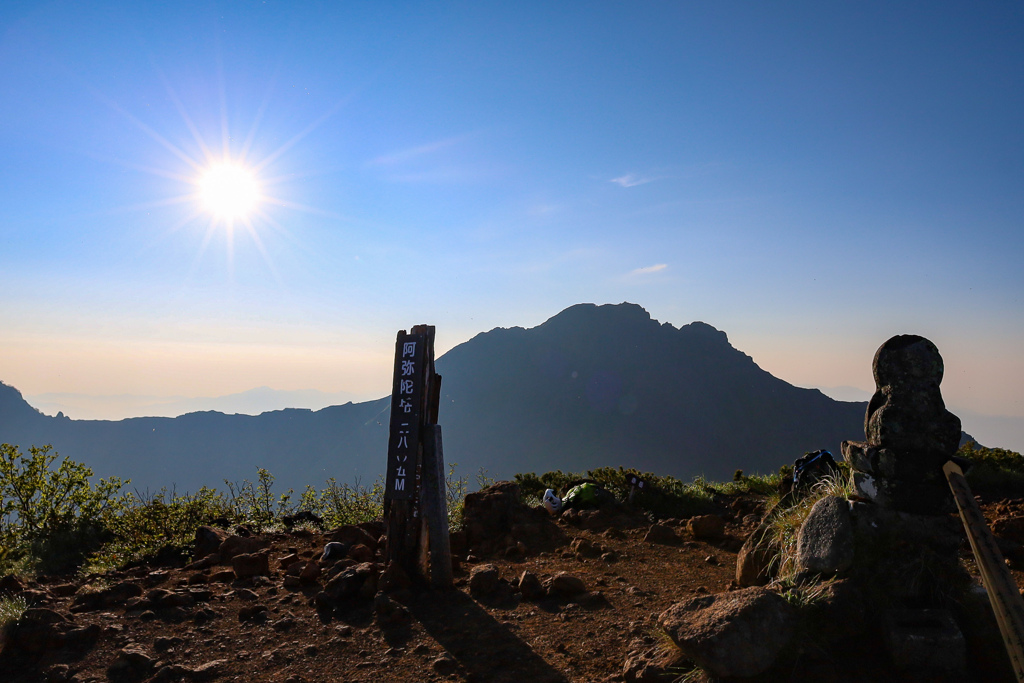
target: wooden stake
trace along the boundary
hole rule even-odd
[[[445,492],[444,463],[441,432],[440,425],[427,425],[423,435],[423,452],[422,511],[429,541],[429,552],[430,556],[429,571],[430,582],[436,588],[447,589],[453,586],[453,577],[449,538],[447,500]]]
[[[999,550],[996,542],[960,468],[954,461],[949,461],[942,467],[953,493],[978,566],[998,623],[1011,663],[1018,681],[1024,682],[1024,600]]]

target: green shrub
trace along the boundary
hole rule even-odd
[[[1024,497],[1024,456],[1016,452],[1000,448],[986,448],[969,441],[959,448],[957,455],[971,461],[971,467],[966,471],[965,476],[973,491],[991,498],[1004,497]]]
[[[293,492],[292,488],[276,498],[272,490],[275,477],[265,468],[257,467],[257,479],[255,483],[245,480],[240,484],[225,480],[225,484],[228,488],[229,502],[236,516],[253,527],[257,533],[264,531],[279,521],[282,516],[293,510],[290,503]]]
[[[104,518],[122,502],[118,494],[124,484],[119,478],[101,479],[94,486],[90,479],[94,472],[84,465],[66,458],[59,461],[51,446],[31,447],[28,456],[23,455],[17,446],[5,443],[0,445],[0,539],[6,551],[0,560],[6,564],[19,563],[31,570],[60,571],[76,565],[89,552],[99,546],[105,533]]]
[[[380,476],[371,486],[363,486],[357,481],[352,485],[338,483],[334,477],[327,479],[325,488],[318,492],[314,487],[308,485],[300,499],[299,508],[317,514],[329,528],[349,524],[355,524],[381,518],[383,513],[384,481]]]
[[[101,572],[147,557],[159,554],[186,557],[189,553],[198,528],[224,518],[230,521],[238,521],[234,510],[225,496],[214,489],[204,487],[194,494],[177,495],[173,490],[162,489],[155,494],[131,494],[123,498],[117,506],[112,507],[104,521],[113,538],[88,560],[84,570],[88,573]]]
[[[462,527],[465,497],[468,492],[468,480],[464,477],[455,477],[456,464],[451,462],[445,480],[445,488],[449,530],[456,531]],[[482,470],[479,476],[483,476]]]

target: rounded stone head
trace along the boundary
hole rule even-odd
[[[897,335],[884,342],[877,350],[873,360],[873,375],[878,388],[885,386],[899,387],[905,385],[919,385],[923,383],[938,385],[942,379],[944,367],[942,359],[936,346],[926,338],[916,335]]]

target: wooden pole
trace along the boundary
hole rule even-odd
[[[417,324],[407,335],[403,330],[398,333],[392,400],[391,428],[385,510],[388,543],[385,552],[387,560],[398,562],[410,576],[430,577],[431,584],[441,588],[451,587],[452,581],[441,432],[438,423],[441,377],[435,372],[434,359],[435,327]]]
[[[999,550],[996,542],[959,466],[951,460],[944,465],[943,469],[953,493],[989,598],[991,603],[1013,668],[1018,681],[1024,682],[1024,602]]]
[[[439,425],[433,424],[425,428],[423,438],[423,447],[422,513],[427,530],[426,536],[429,541],[429,575],[431,584],[436,588],[446,589],[452,587],[453,581],[449,535],[447,502],[445,489],[444,464],[441,430]]]

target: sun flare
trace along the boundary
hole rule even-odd
[[[256,207],[260,200],[259,187],[253,172],[236,164],[224,163],[212,166],[203,173],[198,182],[200,197],[204,208],[218,218],[230,222],[245,219]]]

